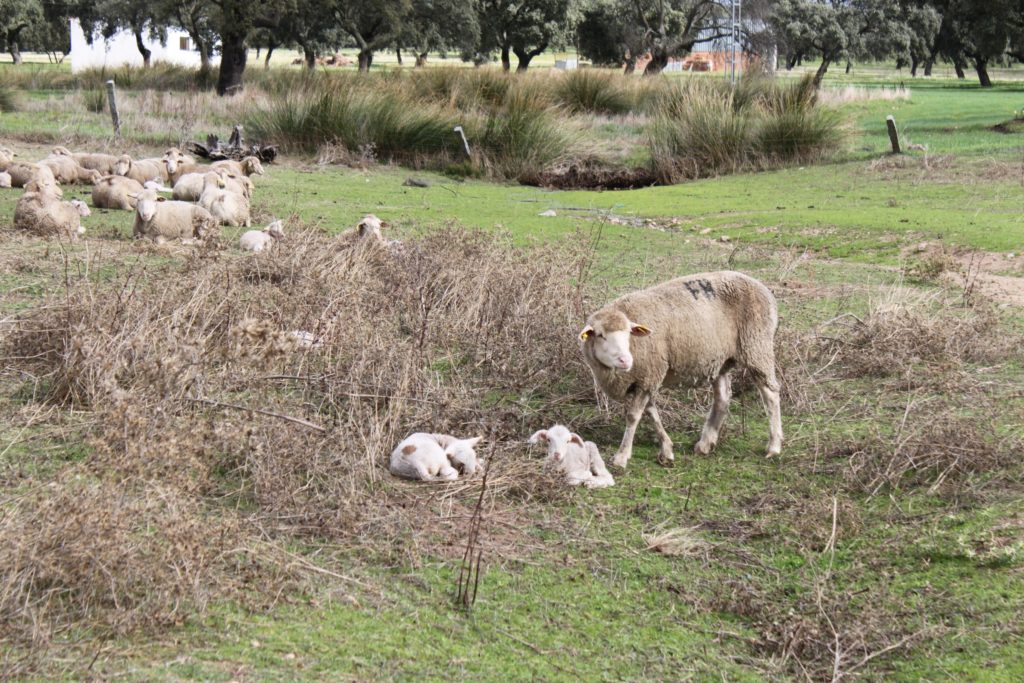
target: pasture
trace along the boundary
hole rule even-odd
[[[1024,173],[1024,90],[1015,82],[983,90],[940,78],[905,83],[910,94],[872,99],[871,88],[898,86],[887,71],[860,80],[829,74],[825,101],[844,121],[843,145],[828,158],[629,191],[553,190],[387,163],[356,150],[287,151],[255,181],[254,224],[286,218],[289,237],[265,255],[242,255],[234,227],[206,246],[156,246],[131,240],[132,212],[92,211],[84,240],[70,244],[27,236],[10,227],[20,190],[0,190],[0,357],[0,677],[139,680],[851,680],[1020,680],[1024,672]],[[738,269],[766,282],[780,302],[777,341],[786,436],[781,457],[764,458],[767,425],[758,395],[741,378],[718,449],[706,457],[691,454],[711,398],[708,389],[668,390],[662,414],[678,451],[674,468],[657,465],[654,431],[642,421],[631,462],[609,490],[568,489],[541,470],[542,453],[525,442],[531,432],[561,421],[597,443],[609,461],[624,426],[619,406],[600,406],[576,344],[586,314],[619,294],[682,274]],[[125,89],[125,140],[111,139],[107,113],[87,110],[87,92],[20,82],[18,111],[0,114],[0,145],[40,159],[56,144],[157,156],[168,145],[221,134],[274,97],[273,76],[235,103],[204,95]],[[385,461],[393,445],[414,429],[483,435],[489,478],[420,485],[391,478]],[[407,254],[401,270],[375,252],[337,250],[338,236],[368,212],[382,217]],[[615,146],[617,162],[644,165],[642,115],[587,117],[580,130]],[[471,610],[454,598],[473,519],[479,518],[480,577]],[[898,157],[888,155],[885,115],[894,114],[905,142],[922,146]],[[290,329],[316,329],[324,348],[301,351],[280,335]],[[64,197],[88,198],[88,187],[68,187]]]

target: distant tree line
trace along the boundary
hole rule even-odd
[[[228,95],[241,87],[249,47],[262,50],[267,63],[276,48],[299,49],[308,68],[315,69],[319,57],[344,47],[357,49],[359,70],[369,70],[375,54],[387,49],[422,66],[430,52],[453,54],[479,65],[498,58],[505,70],[526,71],[532,59],[547,49],[575,47],[583,58],[601,65],[619,66],[631,73],[643,59],[645,75],[660,73],[671,59],[685,56],[703,42],[726,39],[733,33],[729,0],[0,0],[0,44],[18,64],[22,48],[58,55],[68,52],[68,18],[77,17],[92,40],[108,37],[123,29],[133,32],[145,63],[150,63],[145,38],[165,40],[168,28],[187,31],[206,71],[212,69],[215,56],[219,56],[217,92]],[[817,62],[817,83],[833,65],[849,67],[858,60],[892,59],[915,75],[929,75],[937,62],[951,64],[962,79],[973,68],[982,86],[990,86],[989,67],[1024,61],[1024,0],[745,0],[738,35],[745,52],[758,54],[764,63],[791,69],[809,59]]]

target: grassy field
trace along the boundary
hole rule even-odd
[[[456,609],[453,596],[478,484],[419,487],[392,481],[384,471],[386,449],[366,453],[326,389],[283,390],[255,383],[256,376],[343,373],[359,354],[338,344],[311,360],[265,357],[266,372],[229,361],[208,380],[207,395],[341,426],[322,437],[268,417],[237,442],[256,453],[279,445],[280,460],[225,457],[218,425],[238,424],[237,414],[146,400],[206,434],[211,445],[179,461],[185,446],[156,427],[141,432],[175,463],[212,458],[205,489],[192,493],[185,474],[150,467],[201,502],[201,520],[237,519],[260,530],[259,542],[246,540],[246,562],[223,576],[240,585],[229,591],[214,586],[158,624],[122,628],[116,619],[66,621],[44,613],[28,640],[13,611],[2,612],[0,673],[39,679],[100,677],[127,680],[671,680],[1020,680],[1024,675],[1024,466],[1024,355],[1024,127],[995,130],[1024,106],[1024,89],[1008,83],[988,91],[940,80],[910,84],[909,98],[837,103],[850,124],[845,150],[831,163],[617,192],[555,191],[450,177],[390,166],[334,166],[286,156],[257,181],[254,205],[259,222],[285,216],[298,239],[258,266],[272,275],[256,277],[234,246],[238,230],[226,228],[221,250],[145,249],[129,241],[132,214],[98,211],[84,220],[89,238],[72,248],[20,236],[9,227],[19,191],[0,190],[0,223],[9,249],[1,259],[4,350],[0,405],[0,555],[14,547],[10,524],[50,487],[103,479],[92,460],[125,456],[106,433],[107,408],[40,399],[61,374],[33,377],[17,339],[19,320],[57,308],[72,292],[83,309],[106,311],[135,287],[163,314],[190,289],[225,293],[221,307],[299,324],[288,308],[332,300],[317,283],[332,284],[359,324],[381,305],[374,285],[307,274],[302,263],[370,211],[390,223],[389,234],[428,253],[449,254],[468,279],[494,268],[493,289],[528,287],[532,278],[585,276],[585,305],[678,274],[728,268],[751,273],[770,285],[778,298],[786,439],[780,459],[762,457],[768,429],[756,392],[740,390],[718,449],[708,458],[689,454],[710,398],[705,390],[675,391],[663,413],[678,452],[674,469],[657,465],[653,432],[641,426],[632,462],[611,490],[566,492],[510,479],[539,477],[540,455],[525,445],[525,436],[556,418],[574,425],[611,457],[622,431],[619,413],[597,410],[578,361],[543,355],[551,386],[525,388],[489,379],[450,403],[462,429],[488,428],[503,439],[486,447],[498,474],[482,519],[483,570],[473,610]],[[155,99],[139,105],[134,137],[112,144],[102,114],[79,113],[53,93],[23,93],[26,99],[53,97],[53,106],[0,115],[0,142],[33,159],[56,140],[157,153],[169,139]],[[347,466],[317,470],[292,462],[352,450],[378,471],[349,496],[373,511],[365,517],[318,497],[313,512],[292,500],[351,477]],[[458,245],[428,242],[451,225],[508,235],[508,250],[465,256]],[[574,358],[580,315],[527,326],[545,353]],[[440,385],[464,378],[451,346],[425,357]],[[887,114],[894,114],[906,141],[927,147],[897,158],[885,155]],[[881,84],[883,75],[828,76],[831,86]],[[213,344],[223,332],[193,341],[180,321],[163,326],[189,345]],[[146,365],[121,383],[132,392],[161,373]],[[496,331],[469,350],[512,348]],[[255,469],[252,462],[302,470],[292,478]],[[590,244],[595,263],[577,272],[577,251]],[[225,108],[200,119],[224,127],[234,112]],[[276,493],[260,489],[264,478],[292,486]],[[540,294],[532,294],[552,316],[565,312]],[[133,611],[96,600],[94,613]],[[339,336],[356,349],[376,342]],[[405,186],[410,175],[430,183],[426,188]],[[103,324],[83,313],[82,329]]]

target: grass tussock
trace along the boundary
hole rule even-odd
[[[394,249],[292,226],[287,249],[241,258],[214,258],[195,250],[183,265],[131,268],[113,280],[98,280],[69,264],[70,288],[19,315],[4,335],[4,351],[32,381],[33,400],[44,406],[75,406],[81,443],[80,456],[52,475],[26,473],[23,494],[0,502],[0,633],[36,653],[77,625],[117,634],[181,623],[216,598],[245,598],[248,585],[275,585],[301,574],[283,546],[300,538],[325,540],[394,562],[417,562],[423,552],[455,555],[464,536],[464,520],[479,497],[479,481],[459,481],[443,489],[394,480],[385,467],[391,448],[410,431],[433,431],[486,437],[478,452],[491,463],[486,508],[509,529],[520,528],[531,500],[557,501],[567,490],[549,477],[531,475],[541,464],[522,456],[514,444],[538,425],[551,423],[566,402],[592,401],[592,387],[569,339],[587,304],[586,293],[571,282],[584,279],[591,257],[588,249],[568,243],[524,250],[512,247],[509,237],[452,228],[411,238]],[[515,533],[493,534],[484,543],[497,557],[515,556]],[[310,332],[317,344],[300,345],[296,330]]]
[[[13,112],[20,110],[20,99],[16,90],[8,87],[0,86],[0,113]]]
[[[632,82],[618,74],[604,72],[593,70],[575,70],[567,73],[555,87],[558,99],[568,111],[575,113],[590,113],[612,115],[628,114],[636,109],[636,102]]]

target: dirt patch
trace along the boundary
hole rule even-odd
[[[1024,132],[1024,119],[1012,119],[995,125],[990,128],[992,131],[1004,134],[1014,134]]]
[[[925,242],[903,250],[902,256],[912,262],[909,274],[927,279],[933,278],[952,286],[963,289],[966,297],[978,295],[1001,305],[1024,307],[1024,255],[1017,253],[1001,253],[958,250],[934,243]]]
[[[656,176],[652,170],[645,168],[605,168],[582,164],[573,164],[567,167],[551,169],[540,174],[534,182],[526,183],[554,189],[582,189],[605,190],[633,189],[652,186],[658,184]]]

